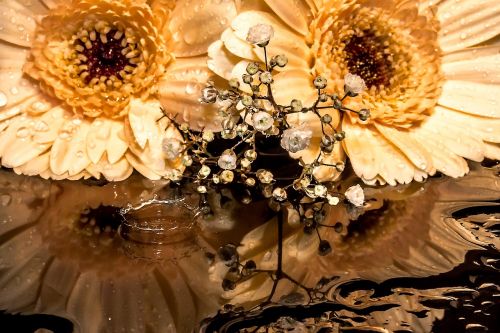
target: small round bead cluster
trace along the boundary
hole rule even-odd
[[[279,105],[273,97],[273,73],[276,69],[285,67],[288,61],[286,55],[276,55],[268,58],[266,46],[273,35],[273,30],[271,26],[259,24],[249,29],[247,40],[264,50],[265,63],[250,62],[241,78],[230,79],[228,89],[217,89],[211,81],[202,91],[200,101],[206,104],[218,104],[218,112],[222,117],[221,130],[218,134],[208,130],[192,131],[187,124],[178,123],[175,118],[166,115],[183,136],[183,141],[168,139],[163,144],[165,156],[170,159],[182,158],[186,170],[183,175],[178,171],[173,171],[167,176],[171,181],[178,182],[188,178],[203,198],[209,190],[232,184],[242,190],[242,203],[250,203],[256,196],[270,199],[270,207],[278,212],[284,208],[293,210],[295,215],[307,226],[315,226],[324,205],[336,205],[344,198],[356,206],[363,205],[359,192],[355,195],[348,195],[336,192],[328,181],[322,181],[316,177],[315,172],[318,168],[331,168],[333,172],[341,173],[344,169],[344,162],[328,163],[324,162],[326,156],[332,153],[334,146],[345,138],[346,133],[336,130],[332,115],[327,111],[336,110],[341,114],[345,112],[355,112],[363,122],[371,116],[368,110],[355,111],[344,106],[343,101],[348,97],[355,97],[366,88],[363,80],[358,76],[350,74],[346,75],[343,96],[326,93],[327,80],[320,75],[312,81],[317,91],[317,98],[311,106],[305,106],[301,100],[295,99],[288,105]],[[300,113],[309,113],[316,116],[322,130],[319,154],[311,163],[306,163],[301,159],[297,160],[301,170],[291,177],[273,173],[272,168],[265,168],[258,161],[260,154],[256,141],[269,141],[269,145],[278,143],[281,148],[290,153],[296,153],[308,148],[314,132],[305,125],[295,126],[289,116]]]

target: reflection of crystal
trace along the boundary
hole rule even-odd
[[[154,199],[140,204],[139,206],[127,208],[122,210],[124,221],[120,228],[120,235],[124,241],[122,244],[127,254],[133,257],[153,259],[161,259],[165,258],[166,253],[171,252],[174,247],[182,246],[180,243],[194,237],[192,230],[194,223],[194,219],[195,215],[192,207],[188,206],[183,198],[175,199],[160,200]]]

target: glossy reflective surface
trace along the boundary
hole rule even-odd
[[[318,256],[318,235],[304,233],[303,226],[285,223],[283,245],[283,277],[277,284],[273,297],[269,299],[273,285],[272,274],[264,272],[239,282],[234,290],[223,291],[221,281],[228,273],[226,265],[214,255],[220,246],[229,243],[237,244],[240,261],[254,260],[258,269],[273,271],[277,262],[277,224],[265,203],[258,202],[247,206],[237,204],[229,192],[208,197],[214,212],[208,216],[197,210],[198,197],[137,177],[118,183],[80,182],[52,182],[33,177],[18,176],[8,171],[0,171],[0,309],[8,311],[1,318],[21,331],[23,327],[44,327],[67,332],[69,320],[74,332],[189,332],[193,330],[244,331],[342,332],[354,329],[377,332],[401,332],[496,331],[499,308],[499,256],[500,188],[499,167],[474,165],[471,173],[463,179],[434,178],[425,183],[394,187],[366,189],[367,203],[365,211],[335,206],[324,219],[333,228],[320,228],[320,237],[329,241],[333,251],[325,256]],[[49,320],[39,314],[56,315]],[[354,180],[347,179],[344,186],[350,186]],[[28,316],[10,315],[19,311]]]

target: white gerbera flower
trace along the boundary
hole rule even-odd
[[[236,14],[233,1],[212,2],[156,0],[152,1],[112,0],[24,1],[8,0],[1,3],[2,16],[0,27],[0,150],[1,164],[19,173],[57,179],[68,178],[73,179],[104,176],[107,180],[120,180],[128,177],[134,169],[151,179],[159,179],[174,169],[183,170],[181,159],[166,160],[161,149],[163,138],[181,138],[160,111],[162,104],[167,112],[181,112],[193,127],[201,126],[207,117],[213,120],[214,106],[197,104],[204,83],[210,75],[204,55],[208,46],[226,26],[220,22],[227,22]],[[193,12],[192,5],[203,11],[203,15]],[[201,25],[206,28],[203,32],[192,29]]]
[[[354,0],[300,1],[293,2],[269,0],[269,11],[249,10],[243,5],[227,31],[209,49],[209,65],[214,72],[226,79],[242,75],[248,62],[264,59],[263,50],[244,42],[248,29],[257,23],[272,25],[276,33],[268,48],[268,54],[286,54],[289,61],[285,71],[273,76],[274,86],[273,95],[279,104],[289,105],[292,99],[302,100],[306,104],[317,96],[311,81],[319,75],[324,75],[328,82],[326,89],[328,93],[343,94],[344,76],[348,73],[359,76],[368,88],[359,97],[347,99],[347,107],[358,110],[364,108],[370,111],[368,118],[364,111],[362,122],[355,113],[345,113],[340,125],[347,135],[343,144],[355,171],[366,183],[408,183],[414,180],[421,181],[438,171],[453,177],[462,176],[469,171],[466,159],[480,162],[483,158],[500,159],[500,88],[498,77],[500,45],[486,42],[500,34],[500,2],[494,0],[432,1],[383,0],[379,1]],[[303,151],[303,160],[315,156],[313,149],[319,147],[320,141],[313,137],[310,149]],[[309,127],[317,121],[299,113],[297,123],[306,122]],[[333,125],[339,123],[338,115],[334,114]]]

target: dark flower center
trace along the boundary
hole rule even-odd
[[[355,74],[363,78],[368,88],[373,86],[377,87],[381,85],[388,87],[394,74],[394,70],[389,49],[385,46],[390,40],[381,36],[377,36],[372,30],[365,30],[359,35],[352,35],[348,40],[344,40],[347,65],[350,73]]]
[[[108,233],[112,234],[116,233],[117,229],[124,221],[123,217],[120,213],[120,208],[115,207],[111,206],[106,206],[102,205],[94,209],[90,208],[85,209],[81,212],[79,222],[79,227],[83,229],[89,229],[93,231],[93,233],[99,234],[102,233]]]
[[[91,48],[80,40],[78,44],[85,48],[78,52],[84,56],[86,60],[82,61],[80,65],[86,65],[88,68],[81,70],[80,75],[86,71],[89,74],[83,76],[86,85],[95,78],[99,79],[103,76],[107,78],[113,76],[123,80],[122,71],[127,69],[126,66],[136,67],[127,56],[130,51],[125,35],[115,30],[111,30],[103,36],[96,32],[96,38],[89,40]]]

